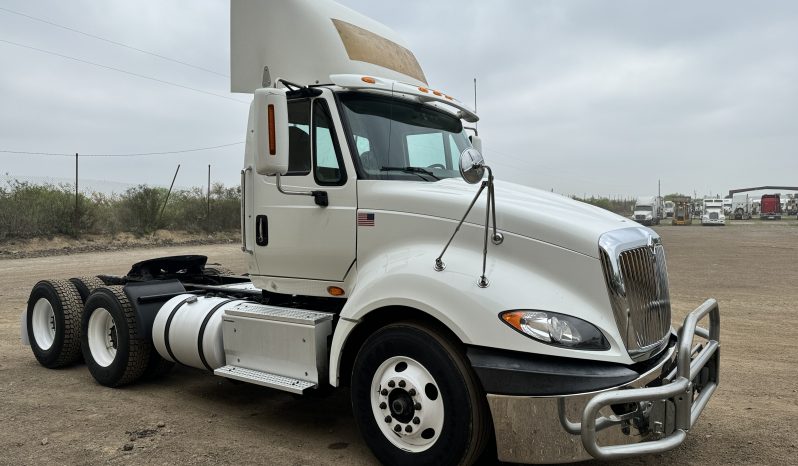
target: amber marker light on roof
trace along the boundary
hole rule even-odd
[[[440,91],[434,90],[432,91],[434,95],[439,96],[443,96],[443,95]]]
[[[424,87],[419,86],[418,89],[420,91],[425,93],[429,93],[429,89],[428,89]]]
[[[372,77],[365,76],[361,78],[362,81],[369,84],[374,84],[376,83],[376,79]]]
[[[329,286],[327,289],[328,293],[332,296],[342,296],[346,293],[345,292],[342,288],[335,286]]]

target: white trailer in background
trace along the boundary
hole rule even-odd
[[[440,465],[471,464],[495,451],[501,462],[558,463],[596,458],[606,460],[667,451],[681,444],[718,385],[720,310],[711,299],[689,314],[678,332],[673,327],[664,247],[657,233],[602,209],[547,192],[494,179],[479,150],[481,139],[466,132],[479,118],[467,105],[429,84],[413,54],[390,28],[327,0],[233,0],[231,14],[232,91],[251,95],[241,177],[242,251],[248,263],[248,276],[235,276],[206,266],[206,256],[165,257],[136,263],[126,275],[43,281],[34,286],[21,326],[37,360],[45,367],[63,367],[83,360],[97,383],[115,388],[164,375],[177,363],[226,378],[299,394],[324,393],[347,386],[355,422],[377,460],[386,464]],[[661,199],[650,201],[650,220],[661,218]],[[462,28],[440,19],[437,28]],[[696,327],[706,316],[707,330]]]
[[[702,225],[726,225],[726,217],[724,211],[724,199],[705,198],[703,202],[703,210],[701,220]]]

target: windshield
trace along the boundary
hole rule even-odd
[[[458,118],[446,112],[424,104],[403,99],[365,93],[347,92],[339,95],[356,150],[355,155],[360,177],[365,179],[418,180],[432,181],[459,176],[458,160],[462,151],[470,146],[461,122]]]
[[[643,205],[639,206],[638,206],[634,209],[637,211],[651,212],[652,210],[652,206],[648,206]]]

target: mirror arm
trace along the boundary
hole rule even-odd
[[[464,129],[467,130],[473,131],[475,136],[478,136],[478,131],[476,127],[473,127],[463,126]]]
[[[281,175],[279,174],[275,174],[276,178],[276,186],[278,191],[283,194],[288,195],[292,195],[309,196],[313,197],[316,204],[322,207],[327,207],[329,204],[329,200],[327,192],[318,190],[310,191],[292,191],[286,190],[282,187],[281,182]]]
[[[489,166],[482,164],[474,164],[474,169],[484,167],[488,172],[488,179],[482,182],[477,192],[468,208],[456,227],[439,256],[435,259],[434,270],[439,271],[443,271],[446,266],[442,259],[445,253],[483,191],[487,188],[487,198],[486,215],[484,229],[484,236],[482,273],[476,284],[481,288],[485,288],[490,285],[486,275],[486,263],[491,216],[493,221],[493,233],[491,240],[493,244],[498,245],[502,243],[504,238],[502,234],[497,231],[495,207],[494,179],[492,170]]]

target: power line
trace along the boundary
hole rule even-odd
[[[232,97],[231,97],[172,82],[149,76],[143,75],[125,70],[66,55],[10,41],[0,38],[0,42],[35,51],[67,59],[94,66],[145,79],[204,94],[213,96],[245,104],[249,103]]]
[[[135,47],[109,39],[82,31],[47,20],[6,8],[0,6],[0,10],[46,24],[76,33],[98,40],[146,54],[162,59],[200,70],[209,73],[227,78],[230,76],[203,67],[165,56],[160,54]]]
[[[86,154],[80,153],[79,157],[129,157],[142,156],[165,155],[185,153],[210,150],[234,146],[237,145],[244,144],[244,141],[214,146],[188,149],[171,151],[152,152],[140,153],[128,153],[106,154]],[[19,155],[32,155],[55,156],[65,156],[74,157],[76,153],[62,153],[46,152],[24,151],[0,150],[0,153]]]

